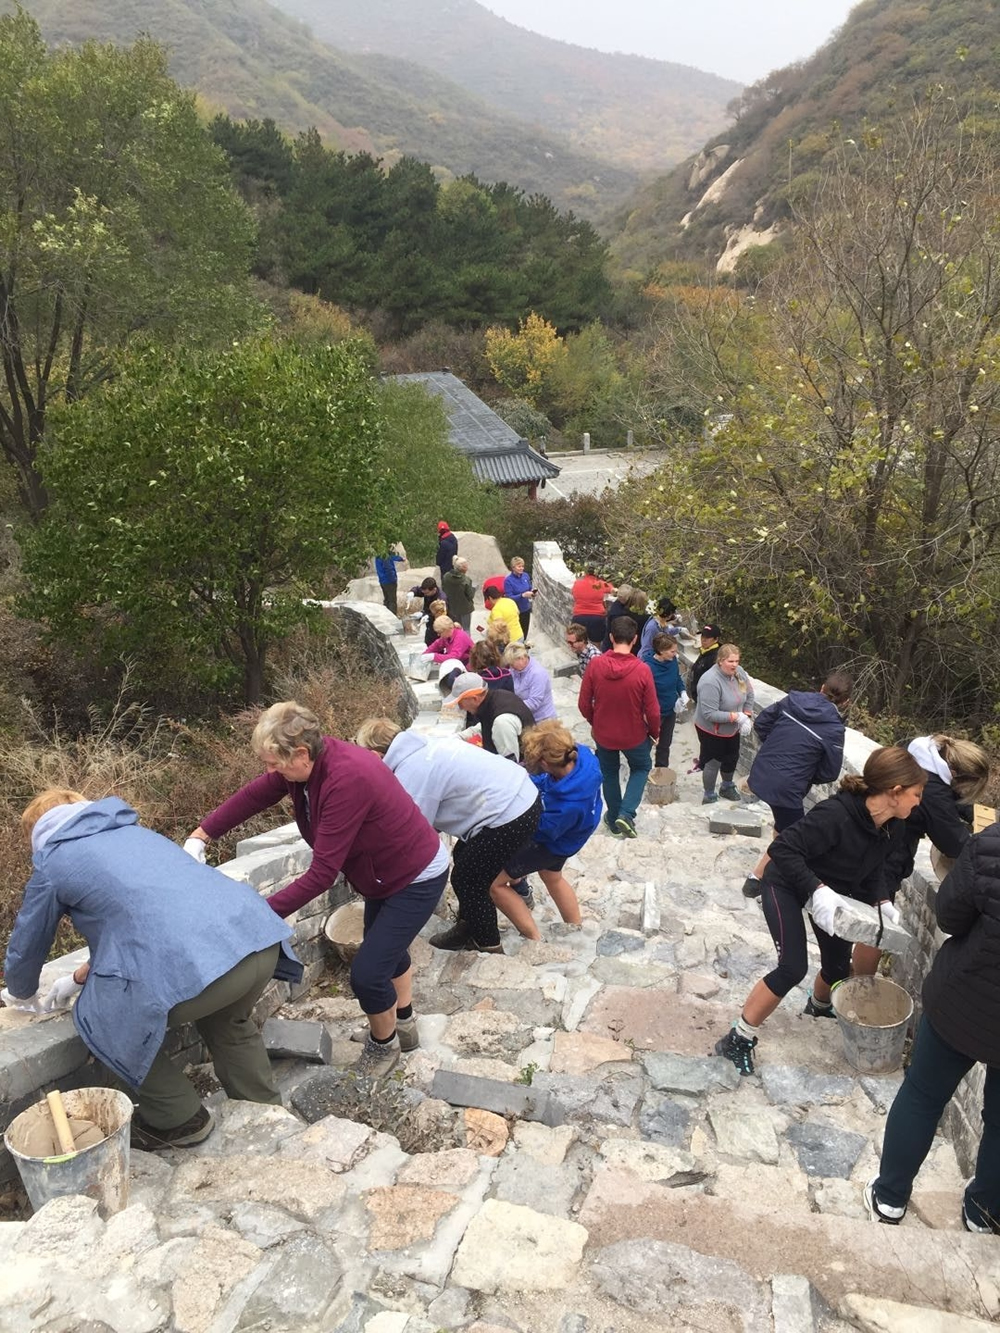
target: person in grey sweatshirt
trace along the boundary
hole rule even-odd
[[[742,736],[752,728],[754,691],[750,679],[740,665],[740,649],[734,644],[724,644],[719,647],[717,662],[699,679],[695,718],[695,724],[700,746],[700,763],[704,789],[703,804],[715,803],[719,797],[736,801],[740,799],[734,780]],[[715,788],[721,774],[721,785],[717,794]]]
[[[489,888],[516,851],[533,839],[541,816],[541,799],[529,775],[517,764],[456,737],[431,740],[412,731],[405,731],[389,718],[372,718],[361,725],[355,743],[380,755],[433,828],[456,837],[451,881],[458,903],[458,919],[452,927],[432,937],[429,943],[440,949],[502,953],[496,909]]]

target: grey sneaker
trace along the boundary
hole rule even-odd
[[[719,798],[718,794],[714,791],[707,791],[703,793],[702,804],[705,805],[716,803]]]
[[[376,1042],[370,1037],[366,1039],[363,1049],[358,1059],[349,1069],[357,1078],[374,1081],[386,1077],[395,1067],[400,1057],[400,1043],[397,1035],[390,1043],[384,1045]]]
[[[511,888],[522,898],[529,910],[535,909],[535,899],[529,881],[525,878],[522,879],[512,884]]]
[[[396,1032],[402,1053],[406,1053],[418,1048],[420,1044],[416,1015],[405,1020],[397,1019]],[[370,1029],[367,1025],[356,1030],[351,1034],[350,1041],[358,1043],[366,1042],[370,1034]]]
[[[727,783],[725,782],[720,785],[719,792],[720,797],[724,799],[736,802],[740,802],[741,798],[739,790],[735,783]]]

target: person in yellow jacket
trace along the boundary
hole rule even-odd
[[[518,608],[513,599],[500,595],[495,595],[495,590],[491,589],[485,593],[485,607],[488,614],[488,624],[498,621],[502,621],[507,624],[510,632],[510,643],[522,642],[523,635]]]

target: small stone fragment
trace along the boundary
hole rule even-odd
[[[479,1108],[471,1107],[464,1111],[467,1147],[476,1154],[498,1157],[506,1146],[509,1136],[508,1124],[501,1116]]]
[[[333,1047],[329,1031],[322,1023],[297,1021],[280,1018],[270,1018],[265,1022],[262,1033],[265,1046],[271,1058],[287,1058],[328,1065],[332,1062]]]

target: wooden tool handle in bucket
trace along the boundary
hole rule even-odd
[[[67,1154],[75,1154],[75,1144],[60,1091],[56,1090],[45,1095],[55,1129],[57,1139],[62,1153]]]

